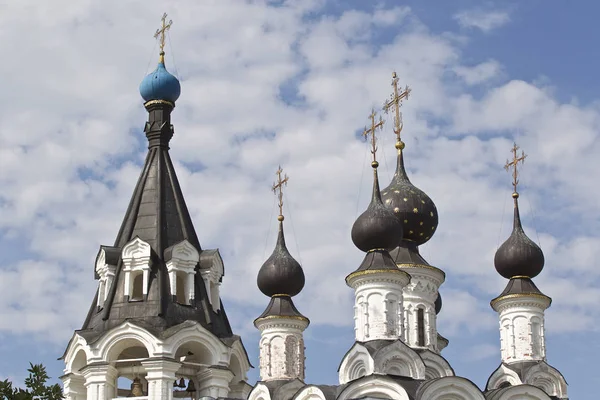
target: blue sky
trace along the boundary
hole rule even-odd
[[[501,360],[496,316],[488,303],[506,284],[493,270],[493,252],[509,233],[511,179],[502,168],[514,139],[529,155],[522,174],[522,213],[526,231],[545,250],[546,268],[535,282],[554,301],[547,313],[547,360],[565,375],[572,399],[592,399],[594,372],[583,363],[600,355],[597,337],[598,272],[600,207],[597,188],[600,115],[595,78],[600,62],[589,43],[600,34],[597,22],[598,4],[528,1],[379,2],[307,0],[294,2],[182,1],[176,3],[121,1],[99,6],[81,1],[76,7],[40,6],[33,0],[0,4],[0,36],[6,58],[0,66],[0,253],[0,376],[22,380],[29,361],[45,363],[53,377],[62,375],[61,355],[74,329],[79,328],[94,294],[93,263],[99,244],[112,244],[143,160],[146,142],[141,132],[146,116],[136,87],[155,62],[152,35],[164,10],[174,21],[167,50],[167,67],[182,77],[182,95],[174,112],[173,158],[202,246],[221,249],[226,269],[223,299],[236,333],[241,334],[253,364],[257,365],[258,334],[251,324],[268,302],[252,283],[274,244],[275,220],[269,218],[275,205],[268,188],[280,163],[290,175],[287,206],[295,225],[286,227],[292,253],[303,262],[308,283],[295,304],[313,321],[306,333],[308,382],[336,383],[338,362],[353,342],[352,291],[342,280],[363,258],[350,241],[350,226],[369,200],[365,144],[354,138],[373,106],[380,106],[389,94],[392,69],[414,90],[404,107],[407,166],[413,183],[429,194],[440,211],[440,225],[433,239],[422,248],[426,259],[447,272],[439,330],[451,343],[442,353],[458,373],[482,386]],[[386,186],[394,169],[393,137],[389,125],[382,135],[382,185]]]

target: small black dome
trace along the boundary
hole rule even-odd
[[[305,282],[305,278],[303,270],[299,263],[290,254],[286,247],[283,229],[283,222],[280,221],[278,238],[276,246],[272,254],[258,271],[257,283],[259,288],[266,296],[280,295],[295,296],[303,289]]]
[[[526,236],[523,230],[520,219],[518,204],[518,194],[514,193],[514,221],[513,230],[509,238],[500,246],[495,255],[494,261],[495,267],[499,274],[508,279],[518,276],[532,278],[536,276],[542,271],[544,264],[544,256],[542,251],[539,246]]]
[[[403,229],[403,239],[412,241],[419,245],[423,244],[429,240],[433,235],[438,225],[438,213],[435,205],[428,195],[412,184],[407,176],[404,165],[403,156],[403,151],[399,149],[398,154],[396,171],[390,185],[382,191],[382,199],[385,206],[394,213],[398,220],[402,223]]]
[[[436,316],[441,311],[442,307],[442,298],[440,293],[438,291],[438,295],[436,299],[434,304]]]
[[[374,170],[374,181],[372,199],[367,209],[357,219],[352,227],[351,236],[354,243],[360,250],[367,252],[376,249],[381,249],[392,250],[399,244],[402,239],[402,226],[398,219],[384,206],[382,202],[376,167]]]

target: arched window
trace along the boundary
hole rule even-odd
[[[180,273],[176,273],[176,299],[177,303],[182,304],[188,304],[186,293],[185,286],[184,274]]]
[[[542,352],[541,339],[542,336],[541,331],[541,324],[539,318],[533,318],[531,322],[531,326],[532,354],[533,357],[538,357],[542,356]]]
[[[424,309],[422,308],[418,308],[417,311],[417,319],[418,341],[417,345],[420,346],[425,346],[425,328],[424,313]]]
[[[131,301],[139,301],[143,300],[143,275],[142,273],[138,273],[135,277],[133,281],[133,285],[132,292]]]

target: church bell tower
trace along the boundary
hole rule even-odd
[[[224,273],[223,261],[218,250],[202,249],[185,202],[169,152],[169,143],[174,134],[171,115],[181,91],[180,81],[166,70],[164,55],[165,36],[172,23],[165,14],[155,36],[159,40],[160,56],[156,69],[144,78],[139,89],[149,116],[143,130],[148,141],[148,152],[140,175],[114,244],[100,247],[94,267],[94,276],[98,283],[98,288],[82,327],[75,332],[64,353],[65,373],[62,377],[65,398],[69,400],[108,400],[119,397],[155,400],[168,400],[185,393],[188,398],[213,397],[246,398],[251,388],[245,381],[250,364],[240,337],[233,333],[219,295],[219,289]]]

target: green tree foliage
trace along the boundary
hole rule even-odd
[[[30,368],[28,369],[29,375],[25,380],[25,389],[13,387],[13,383],[8,380],[0,381],[0,400],[59,400],[64,398],[60,385],[56,384],[49,386],[45,385],[49,378],[44,366],[40,364],[34,365],[30,363]]]

